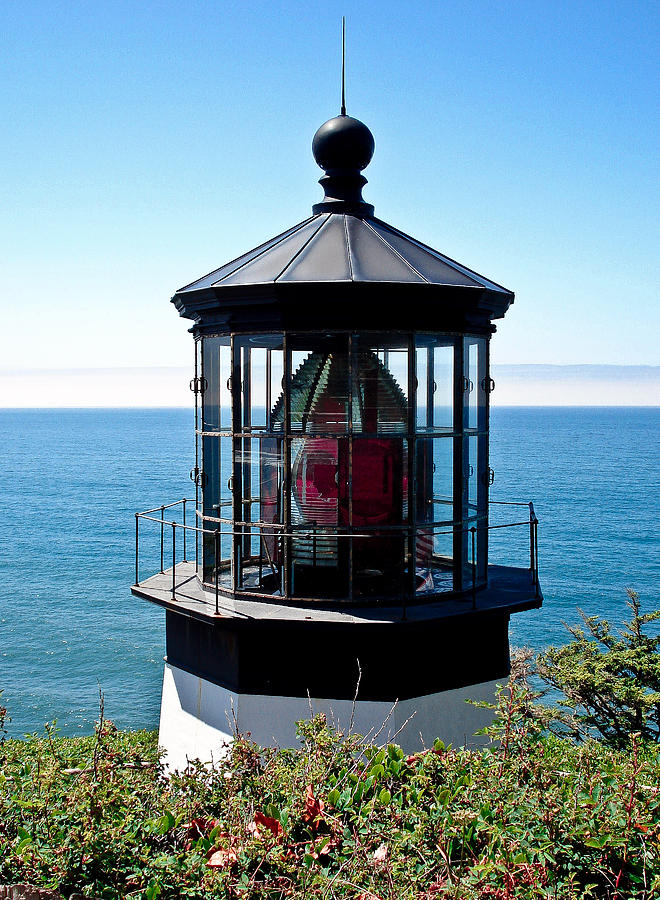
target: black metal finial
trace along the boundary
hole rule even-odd
[[[368,181],[360,172],[367,167],[373,155],[375,144],[372,133],[364,123],[352,117],[342,114],[327,121],[319,128],[313,138],[312,147],[314,157],[318,165],[325,170],[325,174],[319,181],[326,193],[322,203],[315,204],[312,209],[314,214],[322,212],[341,212],[351,214],[368,216],[373,214],[373,206],[365,202],[362,197],[362,188]]]
[[[342,61],[341,84],[341,108],[340,115],[346,116],[345,89],[345,17],[342,15]]]
[[[372,133],[364,123],[346,114],[345,91],[345,17],[342,15],[342,61],[341,84],[341,113],[326,122],[315,133],[312,144],[313,155],[318,165],[325,170],[325,174],[319,181],[326,193],[322,203],[315,204],[312,208],[313,213],[334,212],[365,216],[373,215],[374,208],[362,199],[362,188],[368,181],[360,172],[369,165],[376,146]]]

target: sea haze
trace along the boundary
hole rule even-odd
[[[188,386],[193,374],[192,366],[39,370],[0,369],[0,408],[163,407],[190,407],[191,399]],[[498,365],[495,356],[491,370],[497,386],[492,400],[495,406],[660,406],[660,366],[574,365]]]
[[[182,409],[0,410],[4,466],[0,472],[3,523],[0,557],[4,588],[0,600],[0,688],[12,719],[9,734],[19,736],[56,718],[64,734],[88,733],[97,714],[99,687],[105,692],[106,714],[124,728],[157,726],[164,640],[164,615],[160,610],[131,596],[129,589],[134,577],[134,512],[192,494],[188,473],[194,461],[192,412]],[[545,599],[544,609],[512,617],[512,643],[540,648],[566,640],[563,622],[576,622],[579,609],[619,621],[625,613],[625,587],[636,587],[649,610],[655,603],[660,572],[656,519],[660,493],[660,408],[493,408],[490,459],[496,476],[490,496],[503,500],[533,500],[540,519],[539,542],[540,575]],[[528,551],[525,528],[491,532],[491,561],[523,565]],[[145,545],[142,572],[158,569],[157,541]],[[498,508],[491,521],[505,520]]]

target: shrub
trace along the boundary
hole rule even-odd
[[[499,697],[491,747],[478,751],[453,749],[437,741],[431,749],[408,757],[394,744],[379,748],[329,728],[322,715],[300,724],[299,750],[262,749],[241,735],[212,770],[197,764],[168,780],[161,776],[155,734],[120,732],[101,716],[94,737],[69,739],[60,737],[54,728],[25,742],[8,740],[0,746],[0,881],[22,881],[97,898],[246,898],[346,898],[367,900],[459,898],[463,900],[527,900],[552,897],[650,900],[660,889],[660,799],[658,795],[660,760],[656,749],[633,740],[632,753],[615,750],[591,740],[580,744],[545,733],[526,679],[516,671]]]
[[[660,634],[648,634],[648,625],[660,618],[660,610],[642,615],[638,593],[628,589],[628,604],[633,616],[616,632],[608,621],[595,616],[582,616],[586,631],[578,626],[567,627],[574,640],[559,648],[551,647],[538,657],[538,670],[543,680],[564,695],[559,704],[571,714],[563,719],[573,734],[581,739],[598,733],[612,747],[627,748],[633,733],[648,741],[660,742]]]

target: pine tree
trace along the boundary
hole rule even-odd
[[[561,648],[551,647],[538,657],[538,670],[544,681],[565,696],[559,703],[569,714],[564,721],[579,739],[598,733],[609,745],[621,748],[629,744],[631,734],[638,733],[646,740],[660,742],[660,633],[650,634],[647,626],[660,618],[660,610],[642,615],[639,597],[634,590],[628,589],[628,606],[633,614],[630,621],[624,622],[622,629],[614,629],[608,621],[596,616],[587,617],[581,612],[584,626],[566,626],[574,639]]]

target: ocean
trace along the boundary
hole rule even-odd
[[[62,734],[88,734],[98,713],[98,691],[103,690],[106,715],[122,728],[157,727],[164,648],[164,612],[129,594],[134,575],[134,513],[194,493],[188,474],[194,460],[192,413],[182,409],[0,410],[2,465],[0,472],[1,537],[0,542],[0,689],[11,719],[7,729],[12,737],[42,729],[45,722],[56,720]],[[625,587],[637,589],[647,611],[658,606],[659,565],[657,511],[660,501],[660,408],[548,408],[494,407],[491,422],[491,465],[496,474],[490,497],[499,500],[533,500],[539,520],[539,572],[545,600],[543,609],[512,617],[511,644],[539,649],[566,641],[566,625],[579,620],[579,609],[619,622],[627,614]],[[491,532],[490,561],[524,566],[528,544],[524,528]],[[143,560],[144,572],[158,568],[154,552]],[[495,513],[492,521],[503,521],[504,507]]]

